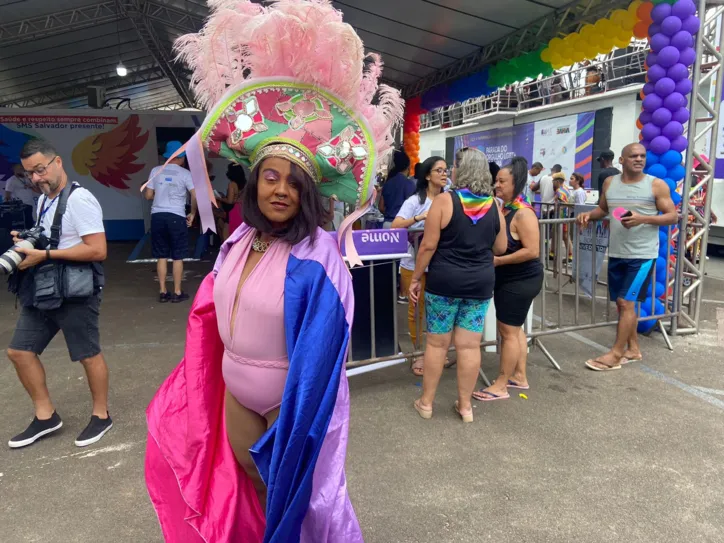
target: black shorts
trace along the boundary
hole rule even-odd
[[[188,229],[186,223],[186,218],[172,213],[161,212],[152,214],[151,219],[152,254],[154,258],[169,258],[172,260],[181,260],[188,257]]]
[[[40,355],[61,329],[72,361],[81,361],[97,355],[101,352],[99,333],[99,314],[101,295],[94,295],[84,302],[66,302],[58,309],[47,311],[43,311],[30,307],[23,307],[20,314],[9,348],[14,350],[30,352]]]
[[[518,327],[524,324],[533,301],[540,292],[543,284],[543,272],[525,279],[506,281],[501,283],[497,281],[494,292],[494,300],[497,320],[506,325]]]
[[[608,283],[610,300],[615,301],[619,298],[624,300],[633,302],[638,301],[642,302],[647,298],[648,294],[654,267],[655,259],[628,259],[609,257],[608,268]]]

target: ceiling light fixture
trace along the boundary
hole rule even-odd
[[[123,77],[127,76],[128,71],[126,67],[124,66],[122,62],[119,62],[118,66],[116,68],[116,72],[118,76]]]

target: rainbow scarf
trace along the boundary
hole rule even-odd
[[[456,191],[462,205],[463,210],[466,216],[475,224],[490,210],[494,203],[494,197],[486,195],[477,195],[472,193],[469,189],[465,188]]]
[[[529,201],[523,193],[520,193],[517,198],[510,202],[504,203],[504,208],[510,210],[517,210],[525,208],[529,208],[532,209],[533,207]]]

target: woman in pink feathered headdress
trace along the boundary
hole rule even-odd
[[[320,228],[329,217],[321,198],[334,196],[359,208],[342,225],[339,240],[374,197],[373,184],[378,165],[392,149],[392,126],[402,118],[400,92],[378,84],[382,62],[374,55],[366,64],[361,40],[328,0],[280,0],[265,8],[248,0],[213,0],[210,18],[200,33],[182,37],[176,45],[180,55],[193,69],[192,86],[207,115],[202,127],[184,147],[195,184],[202,226],[213,228],[213,196],[205,167],[204,148],[252,170],[242,197],[244,222],[222,246],[216,265],[199,289],[188,322],[185,358],[159,389],[148,409],[149,440],[146,461],[147,486],[167,541],[185,543],[194,541],[223,542],[296,541],[354,543],[363,538],[347,492],[344,468],[349,418],[349,394],[345,371],[354,303],[351,279],[335,238]],[[354,261],[353,246],[346,253]]]

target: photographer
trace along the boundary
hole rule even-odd
[[[93,400],[92,420],[74,442],[78,447],[98,442],[113,424],[107,410],[108,370],[99,344],[99,310],[103,280],[101,262],[105,260],[107,251],[101,208],[97,200],[88,190],[68,181],[61,158],[50,143],[41,139],[31,139],[23,147],[20,156],[26,177],[42,194],[38,202],[36,226],[43,226],[43,235],[34,248],[20,247],[15,250],[25,255],[13,276],[22,308],[7,354],[14,365],[20,380],[34,403],[35,417],[26,430],[9,441],[11,448],[24,447],[60,429],[62,422],[51,401],[46,384],[44,368],[38,357],[58,332],[62,329],[71,359],[83,363]],[[17,241],[20,233],[12,232]]]

